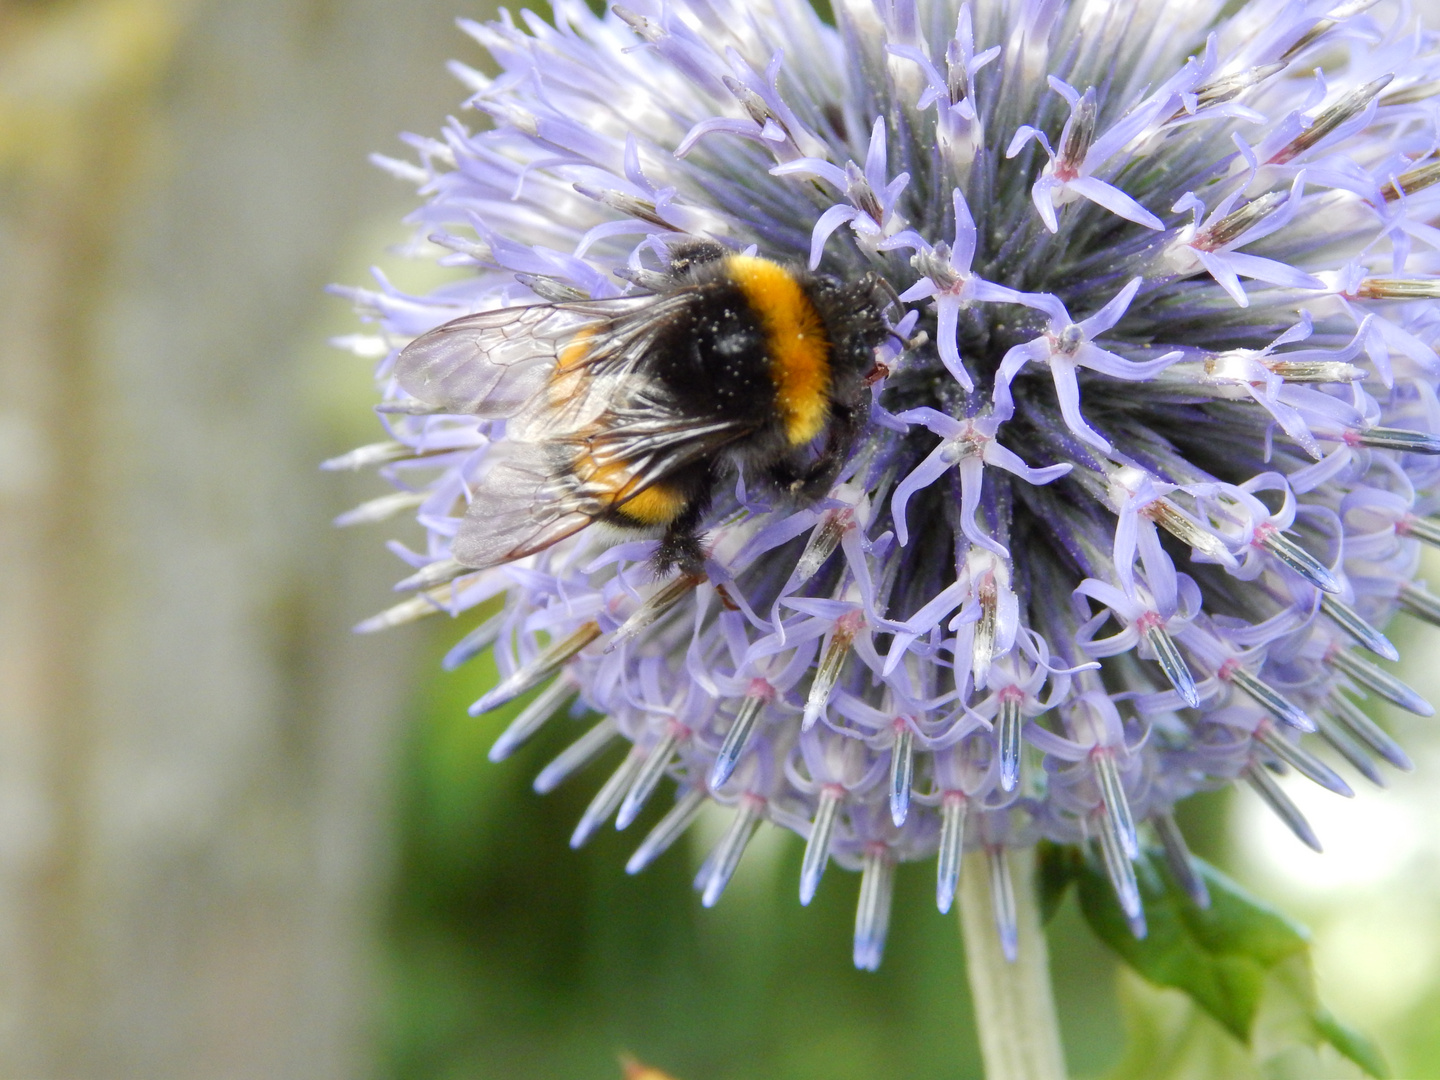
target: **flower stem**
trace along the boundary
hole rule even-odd
[[[960,920],[986,1080],[1066,1080],[1065,1064],[1049,973],[1046,941],[1041,924],[1035,884],[1035,852],[1034,848],[1005,852],[1013,882],[1018,951],[1016,962],[1008,962],[1003,952],[992,903],[991,871],[983,852],[972,852],[963,862],[960,885]]]

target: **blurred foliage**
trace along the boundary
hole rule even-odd
[[[674,1080],[670,1076],[632,1058],[622,1057],[624,1080]]]
[[[1281,966],[1257,1024],[1257,1048],[1250,1050],[1181,991],[1156,987],[1129,969],[1120,969],[1119,996],[1126,1029],[1125,1056],[1105,1080],[1342,1080],[1361,1077],[1361,1070],[1328,1044],[1312,1047],[1294,1039],[1292,1027],[1298,1012],[1294,1007],[1297,999],[1286,991],[1296,977],[1308,986],[1310,972],[1289,966],[1293,961]]]

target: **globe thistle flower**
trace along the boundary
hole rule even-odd
[[[626,829],[651,798],[672,803],[626,864],[635,873],[663,853],[709,802],[729,808],[732,822],[695,879],[706,906],[717,902],[757,826],[767,820],[806,838],[799,898],[808,904],[830,862],[862,873],[853,958],[862,969],[880,964],[896,863],[931,859],[940,910],[951,907],[962,859],[988,860],[1004,948],[1016,949],[1004,849],[1049,840],[1097,851],[1135,935],[1146,933],[1134,867],[1146,823],[1198,904],[1207,901],[1171,812],[1188,795],[1243,780],[1317,851],[1321,842],[1272,777],[1291,769],[1344,796],[1350,786],[1314,752],[1323,741],[1374,781],[1376,759],[1408,769],[1406,755],[1356,704],[1371,695],[1428,716],[1432,708],[1372,660],[1397,656],[1381,629],[1398,610],[1440,624],[1440,602],[1414,581],[1421,543],[1440,544],[1440,354],[1440,134],[1440,46],[1397,5],[1327,0],[1114,4],[1106,0],[845,0],[829,26],[802,0],[629,0],[604,15],[558,0],[553,25],[529,13],[462,25],[500,68],[494,79],[456,63],[480,122],[450,121],[439,138],[411,138],[419,164],[382,161],[426,196],[412,223],[470,275],[428,296],[347,290],[381,332],[347,342],[379,363],[387,439],[330,464],[378,467],[398,490],[341,519],[350,523],[414,510],[428,537],[423,551],[395,545],[414,595],[360,626],[364,631],[504,600],[450,652],[450,667],[492,648],[504,677],[473,706],[477,714],[540,688],[490,754],[502,759],[553,716],[588,717],[592,725],[535,780],[544,793],[617,741],[630,748],[575,827],[577,847],[609,822]],[[899,297],[877,354],[868,425],[827,494],[799,504],[751,476],[728,475],[704,523],[704,563],[654,579],[654,542],[588,528],[520,560],[478,571],[451,550],[477,476],[506,439],[505,420],[438,411],[397,385],[394,358],[408,342],[456,316],[509,306],[644,295],[679,244],[697,237],[852,282],[876,273]]]

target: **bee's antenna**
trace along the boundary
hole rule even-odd
[[[869,284],[872,292],[878,291],[887,298],[886,309],[893,307],[900,308],[903,315],[903,306],[898,293],[888,279],[876,272],[871,271],[868,276],[870,280]]]
[[[914,334],[908,337],[900,333],[893,327],[886,326],[886,330],[889,336],[898,343],[902,352],[907,352],[920,348],[930,340],[927,332],[923,330],[918,331]]]
[[[893,311],[897,317],[893,320],[897,323],[903,319],[905,314],[905,306],[894,286],[882,275],[875,271],[870,271],[866,276],[866,282],[873,298],[877,292],[887,299],[883,312],[888,314]],[[921,331],[908,337],[900,333],[892,325],[887,325],[885,329],[888,335],[898,342],[902,351],[908,351],[924,345],[929,339],[927,332]]]

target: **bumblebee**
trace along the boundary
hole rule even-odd
[[[485,454],[451,553],[462,564],[482,569],[533,554],[596,522],[661,536],[654,561],[657,571],[698,568],[702,555],[698,530],[718,483],[741,467],[797,504],[816,500],[828,491],[866,421],[876,348],[889,333],[881,313],[895,296],[875,274],[848,283],[759,257],[734,254],[711,242],[690,241],[673,249],[666,271],[645,275],[646,292],[617,298],[564,300],[490,310],[462,317],[420,336],[399,354],[394,373],[399,385],[415,398],[444,412],[504,421],[503,434]]]

